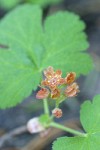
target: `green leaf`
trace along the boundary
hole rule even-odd
[[[35,49],[40,51],[41,50],[39,44],[39,39],[41,36],[42,31],[41,20],[41,15],[42,13],[38,6],[34,6],[34,7],[27,5],[23,7],[20,7],[13,12],[11,13],[2,20],[0,24],[0,41],[1,45],[5,45],[9,47],[9,49],[4,50],[0,50],[0,108],[4,108],[14,106],[18,103],[22,101],[22,100],[30,95],[33,89],[36,89],[38,84],[39,84],[41,75],[37,72],[39,72],[38,65],[38,59],[35,55]],[[28,23],[30,27],[32,28],[28,28]],[[41,56],[42,58],[42,53]]]
[[[78,77],[81,74],[87,74],[92,68],[92,63],[90,58],[88,54],[83,52],[88,46],[88,45],[85,33],[83,31],[85,27],[84,23],[80,20],[78,16],[72,13],[66,12],[59,12],[51,16],[47,17],[42,25],[42,11],[39,6],[24,5],[15,9],[3,18],[0,23],[0,44],[8,47],[8,50],[0,50],[0,60],[1,62],[0,67],[1,71],[0,80],[1,84],[0,93],[0,108],[11,107],[9,106],[14,106],[19,102],[23,100],[23,98],[29,96],[29,91],[27,95],[28,85],[30,88],[30,92],[37,87],[40,81],[41,76],[41,72],[45,68],[52,65],[55,69],[59,69],[63,70],[64,75],[65,73],[71,71],[75,71]],[[20,68],[20,74],[18,73],[19,71],[18,65],[22,66],[26,66],[26,58],[31,65],[28,65],[27,68],[28,69]],[[20,90],[24,93],[17,92],[17,88],[19,91],[24,81],[26,89]],[[14,56],[18,57],[20,54],[20,62],[17,57],[15,62]],[[29,82],[31,81],[25,79],[30,77],[30,80],[35,81],[31,83]],[[15,67],[11,67],[11,63],[15,65]],[[16,81],[22,79],[22,83]],[[7,63],[3,65],[3,61],[4,63],[6,59]],[[6,84],[3,83],[6,79]],[[14,81],[17,82],[15,86]],[[11,60],[9,59],[11,54]],[[24,94],[25,92],[25,96],[21,96]],[[4,93],[9,92],[6,94]],[[32,71],[27,70],[33,70]],[[12,90],[13,87],[13,92]]]
[[[43,64],[46,64],[46,66],[50,65],[54,66],[56,68],[61,68],[65,74],[67,69],[68,72],[69,71],[75,71],[77,74],[78,77],[80,74],[84,74],[85,75],[90,71],[92,67],[92,63],[89,55],[83,52],[87,47],[88,49],[88,44],[87,40],[86,35],[83,31],[85,27],[85,24],[81,21],[79,20],[79,16],[69,12],[59,12],[49,17],[48,17],[45,22],[45,26],[44,28],[46,33],[45,34],[45,39],[44,41],[45,49],[47,49],[47,51],[45,55],[45,59],[43,60]],[[50,63],[51,61],[51,64]]]
[[[89,134],[93,133],[91,134],[98,132],[100,132],[100,125],[99,127],[100,121],[100,108],[99,110],[100,102],[100,95],[98,95],[94,97],[93,103],[92,103],[89,101],[84,102],[83,106],[82,104],[81,115],[81,119],[80,117],[83,126],[86,132],[90,133]]]
[[[87,101],[83,104],[81,109],[80,116],[81,122],[84,128],[84,129],[87,133],[87,137],[66,137],[58,138],[58,140],[54,142],[53,146],[53,150],[99,150],[100,148],[100,95],[96,95],[93,101],[94,102]]]
[[[14,106],[18,103],[22,101],[22,100],[30,95],[33,89],[33,88],[37,87],[37,82],[35,87],[35,80],[40,80],[40,76],[35,71],[33,63],[25,56],[20,54],[20,53],[14,51],[8,50],[0,50],[0,107],[2,108]],[[34,79],[33,77],[34,75]]]
[[[39,55],[37,54],[38,48],[40,53],[41,49],[41,46],[40,48],[41,41],[43,37],[42,26],[42,10],[37,6],[25,5],[23,6],[21,8],[21,6],[16,9],[8,14],[1,22],[0,25],[0,43],[4,44],[2,45],[7,45],[9,48],[15,50],[20,52],[18,53],[26,53],[26,54],[36,66],[37,68],[37,59],[38,59],[36,55]]]

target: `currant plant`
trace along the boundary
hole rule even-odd
[[[84,22],[80,20],[79,16],[78,16],[73,13],[66,11],[63,12],[61,11],[49,16],[42,22],[42,9],[38,6],[33,6],[28,4],[20,6],[9,13],[0,21],[0,62],[0,108],[4,108],[11,107],[16,105],[30,95],[32,91],[36,89],[40,82],[42,78],[42,71],[49,66],[53,66],[56,69],[61,68],[64,76],[66,75],[66,71],[70,72],[74,72],[77,74],[77,78],[81,74],[86,75],[92,68],[92,61],[89,55],[85,51],[88,46],[87,38],[84,32],[85,26]]]
[[[44,71],[44,73],[45,79],[41,81],[40,88],[41,89],[37,92],[36,97],[38,99],[43,99],[44,107],[44,114],[39,117],[34,118],[28,121],[27,127],[30,133],[35,133],[43,131],[45,131],[47,127],[48,128],[52,126],[69,132],[77,135],[84,136],[86,135],[83,133],[81,133],[72,129],[65,127],[64,126],[54,122],[53,118],[55,117],[58,118],[62,117],[63,112],[62,111],[59,107],[60,103],[61,103],[69,97],[73,97],[77,95],[78,92],[79,94],[79,87],[75,81],[76,74],[74,73],[76,72],[71,72],[67,74],[65,78],[62,77],[62,72],[63,71],[59,70],[54,71],[54,68],[50,66]],[[55,103],[55,107],[52,111],[52,115],[51,115],[48,104],[48,100],[53,100]]]
[[[92,61],[89,55],[84,51],[88,48],[88,44],[86,35],[84,32],[85,26],[84,22],[80,20],[79,16],[73,13],[66,11],[61,11],[49,16],[44,20],[42,18],[42,11],[40,7],[36,5],[25,4],[15,9],[5,16],[0,22],[0,108],[4,108],[16,106],[20,102],[30,95],[32,91],[37,89],[38,85],[41,89],[37,92],[36,97],[38,99],[43,99],[44,110],[44,114],[39,117],[36,117],[28,121],[27,127],[30,132],[33,133],[44,131],[50,127],[55,127],[71,133],[78,136],[72,138],[66,137],[60,138],[54,142],[53,146],[53,150],[64,150],[68,149],[77,150],[95,150],[99,150],[100,148],[99,139],[100,141],[100,115],[99,111],[100,99],[100,95],[94,98],[93,102],[87,101],[82,105],[80,116],[81,122],[84,129],[83,133],[64,126],[55,122],[54,121],[54,117],[59,118],[63,115],[63,111],[60,108],[60,104],[69,97],[75,97],[79,92],[79,87],[75,80],[80,74],[86,75],[92,68]],[[54,109],[50,112],[48,104],[48,100],[54,100]],[[42,80],[42,72],[44,70],[44,77]],[[62,70],[57,70],[60,68]]]
[[[46,129],[50,127],[54,127],[76,135],[75,137],[62,137],[57,139],[53,144],[53,150],[67,150],[65,149],[71,150],[69,149],[76,150],[99,150],[100,148],[100,125],[99,127],[100,121],[100,113],[99,109],[100,105],[100,95],[95,96],[93,102],[89,101],[90,100],[85,101],[81,108],[80,114],[80,118],[82,125],[84,129],[84,132],[80,132],[67,127],[57,123],[54,121],[54,117],[59,118],[61,117],[63,113],[61,109],[59,108],[61,103],[69,97],[73,97],[77,95],[78,92],[79,94],[79,87],[75,81],[75,76],[76,76],[75,72],[69,72],[65,78],[62,78],[62,74],[61,70],[58,70],[54,71],[53,67],[48,67],[44,72],[45,79],[41,82],[40,88],[41,88],[37,93],[36,95],[37,99],[45,99],[43,100],[44,106],[44,114],[39,117],[34,118],[29,121],[27,125],[27,127],[30,133],[45,132],[46,132]],[[52,109],[52,116],[49,110],[48,101],[49,100],[53,100],[55,104],[55,107],[53,111]]]

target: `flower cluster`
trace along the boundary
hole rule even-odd
[[[36,95],[36,98],[39,99],[43,99],[49,97],[53,98],[51,99],[55,99],[59,98],[62,93],[62,91],[60,87],[59,89],[60,85],[66,85],[66,87],[63,94],[67,97],[72,97],[76,96],[79,91],[79,87],[75,81],[74,83],[76,76],[75,72],[68,73],[66,77],[64,78],[62,78],[62,74],[61,70],[54,71],[53,66],[52,68],[51,66],[47,68],[44,72],[45,78],[41,83],[41,88]]]
[[[66,99],[66,97],[73,97],[77,95],[78,92],[79,94],[79,87],[77,83],[75,82],[74,82],[76,77],[76,73],[75,72],[71,72],[67,74],[65,78],[62,77],[62,72],[63,71],[59,70],[54,71],[53,67],[49,66],[45,71],[44,69],[44,74],[45,78],[41,83],[41,89],[37,92],[36,97],[38,99],[42,99],[49,98],[54,99],[56,100],[61,98],[62,97]],[[57,114],[56,117],[58,117],[62,115],[61,111],[59,111],[61,113],[58,113],[58,110],[57,108],[57,112],[56,114],[54,110],[54,115]],[[61,115],[58,115],[59,114]]]

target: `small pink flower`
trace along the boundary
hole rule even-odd
[[[45,71],[44,69],[44,73],[45,77],[49,79],[52,78],[53,74],[54,76],[54,70],[52,66],[49,66]]]
[[[60,90],[56,88],[57,89],[52,90],[51,93],[51,97],[52,99],[56,99],[60,97]]]
[[[47,68],[44,72],[45,78],[46,76],[45,80],[43,80],[41,84],[45,86],[47,86],[51,89],[53,89],[57,87],[59,85],[63,84],[64,83],[64,79],[60,76],[62,76],[62,74],[61,70],[58,70],[54,71],[53,66],[52,68],[51,66]]]
[[[77,95],[78,92],[79,94],[79,87],[77,83],[74,83],[70,85],[66,88],[65,93],[65,95],[68,97],[73,97]]]
[[[65,79],[65,83],[67,84],[70,84],[74,82],[76,77],[76,73],[75,72],[72,72],[68,73]]]
[[[58,108],[56,108],[52,111],[53,117],[54,115],[57,119],[58,118],[62,117],[62,110]]]
[[[38,99],[44,99],[48,97],[49,95],[49,90],[47,88],[43,88],[37,92],[36,97]]]
[[[38,117],[36,117],[34,118],[29,120],[27,124],[27,128],[30,133],[37,133],[45,130],[45,129],[41,124],[39,121]]]

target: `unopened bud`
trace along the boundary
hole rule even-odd
[[[27,128],[30,133],[37,133],[45,130],[45,129],[41,124],[39,121],[39,118],[37,117],[34,118],[29,120],[27,124]]]
[[[58,118],[62,117],[62,110],[58,108],[56,108],[52,111],[53,117],[54,115],[57,119]]]
[[[68,84],[69,84],[73,83],[76,77],[76,73],[75,72],[72,72],[68,73],[65,79],[65,83]]]

